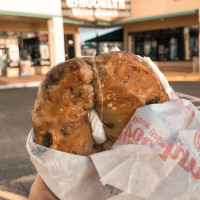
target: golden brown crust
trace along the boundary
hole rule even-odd
[[[92,131],[87,116],[90,109],[95,108],[104,124],[107,137],[107,142],[103,144],[104,150],[109,149],[116,140],[123,129],[137,108],[152,103],[162,103],[169,100],[168,96],[164,91],[159,79],[149,64],[142,59],[132,54],[125,52],[113,52],[108,54],[104,54],[96,57],[88,58],[76,58],[60,64],[53,68],[45,77],[40,86],[34,109],[32,112],[32,120],[36,143],[59,150],[82,155],[88,155],[100,150],[95,144],[92,137]]]
[[[132,54],[125,52],[113,52],[109,54],[105,54],[96,57],[96,66],[101,84],[103,100],[103,111],[102,115],[108,140],[110,140],[103,145],[105,150],[111,146],[107,144],[113,144],[116,140],[123,129],[137,108],[152,103],[161,103],[169,100],[168,95],[164,91],[159,79],[148,63],[136,56]]]
[[[63,151],[81,155],[87,155],[96,152],[93,139],[90,125],[87,118],[87,114],[90,109],[94,107],[94,94],[93,87],[91,83],[93,79],[93,73],[90,66],[80,58],[76,58],[66,62],[62,63],[53,68],[45,77],[41,84],[32,114],[32,122],[35,135],[35,142],[39,144]]]

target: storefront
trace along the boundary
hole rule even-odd
[[[156,61],[161,70],[184,71],[199,71],[200,62],[198,58],[200,45],[199,34],[200,15],[199,14],[200,0],[193,0],[192,3],[188,0],[133,0],[50,0],[41,0],[17,0],[19,1],[9,0],[6,1],[0,0],[0,64],[1,74],[10,76],[9,71],[13,71],[18,75],[24,75],[41,73],[41,70],[45,68],[44,73],[51,67],[58,63],[76,56],[84,56],[83,52],[89,51],[85,47],[81,47],[79,29],[80,27],[101,28],[105,28],[121,26],[123,31],[123,41],[111,41],[123,49],[142,56],[150,56],[152,60]],[[106,37],[100,37],[84,43],[92,50],[94,42],[99,43]],[[99,44],[102,49],[111,50],[111,42],[105,40],[103,45]],[[90,53],[95,54],[95,49]]]
[[[16,1],[12,0],[4,1],[0,1],[1,6],[0,11],[0,75],[7,76],[21,76],[37,74],[45,74],[49,69],[49,68],[57,63],[62,62],[66,59],[73,58],[78,52],[78,48],[74,45],[79,43],[78,32],[78,27],[75,25],[67,24],[63,23],[61,4],[61,0],[50,0],[52,1],[44,0],[42,1],[38,0],[30,1],[22,0]]]

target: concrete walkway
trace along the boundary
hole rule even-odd
[[[37,87],[41,81],[43,76],[41,75],[37,75],[33,76],[23,76],[10,78],[4,77],[0,77],[0,89],[16,88],[29,87]],[[186,73],[168,72],[164,72],[164,74],[168,81],[200,81],[200,73]]]
[[[163,72],[163,73],[169,82],[170,81],[200,81],[200,73],[192,73],[176,72]]]
[[[38,87],[41,81],[43,76],[41,75],[37,75],[33,76],[24,76],[8,78],[9,77],[0,77],[0,89],[18,88],[31,87]]]
[[[36,75],[34,76],[27,76],[11,77],[12,78],[4,77],[0,77],[0,85],[4,85],[11,84],[20,83],[35,82],[41,81],[41,80],[43,76],[41,75]]]

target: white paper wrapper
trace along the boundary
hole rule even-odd
[[[26,146],[32,162],[44,181],[57,197],[62,200],[105,200],[110,197],[119,193],[119,190],[107,185],[103,186],[99,180],[99,176],[90,158],[85,156],[81,156],[67,153],[51,149],[44,147],[33,142],[33,138],[34,134],[32,129],[28,137]]]
[[[33,142],[33,132],[31,131],[27,140],[27,149],[31,159],[37,170],[50,189],[62,200],[107,200],[173,200],[199,200],[200,188],[200,113],[189,101],[177,99],[163,104],[155,104],[142,107],[137,110],[116,142],[111,150],[91,155],[92,160],[88,157],[75,155],[54,150],[38,145]]]
[[[102,152],[91,156],[97,170],[100,176],[102,184],[109,184],[123,191],[122,193],[108,200],[195,200],[199,200],[200,190],[200,113],[189,101],[177,99],[163,104],[155,104],[142,107],[137,110],[110,151]]]

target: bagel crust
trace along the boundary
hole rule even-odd
[[[35,138],[35,142],[41,145],[65,152],[81,155],[89,155],[98,151],[110,149],[113,144],[117,139],[122,131],[137,108],[148,104],[157,103],[162,103],[169,100],[168,94],[166,94],[160,81],[156,74],[146,61],[132,54],[125,52],[113,52],[90,58],[76,58],[69,60],[54,67],[50,70],[44,78],[39,88],[38,94],[32,114],[32,121]],[[87,115],[89,111],[94,108],[97,112],[104,125],[105,131],[107,136],[107,140],[102,146],[96,145],[93,139],[91,127]]]
[[[88,111],[94,107],[94,91],[92,83],[93,77],[93,72],[88,64],[83,60],[79,58],[75,58],[71,60],[60,64],[51,69],[44,78],[39,88],[38,94],[32,114],[32,121],[35,138],[35,142],[41,145],[49,147],[53,149],[80,155],[88,155],[98,151],[98,147],[94,142],[92,136],[92,131],[87,117]]]

